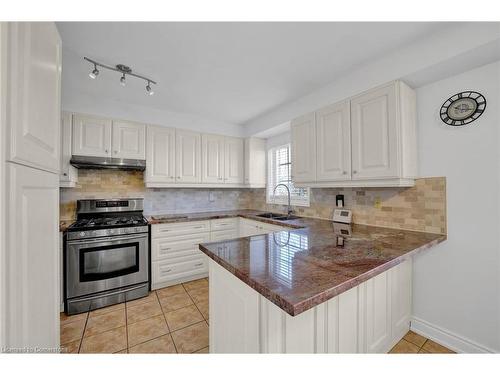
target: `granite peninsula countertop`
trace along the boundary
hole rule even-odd
[[[264,235],[259,235],[218,242],[200,244],[200,250],[228,271],[292,316],[299,314],[336,296],[389,269],[420,252],[446,240],[446,235],[401,230],[355,224],[348,226],[321,219],[301,218],[284,222],[261,218],[254,216],[260,211],[233,211],[225,217],[239,216],[285,226],[283,231]],[[343,247],[337,246],[337,237],[342,234],[346,241]]]

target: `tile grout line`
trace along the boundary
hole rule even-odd
[[[171,334],[170,326],[169,325],[166,318],[165,313],[161,304],[160,299],[156,290],[154,292],[156,296],[158,302],[160,306],[160,310],[162,311],[162,315],[164,319],[166,325],[169,332],[167,333],[169,334],[175,349],[177,355],[179,353],[176,345],[172,335]]]
[[[80,354],[81,348],[82,348],[83,340],[87,326],[88,321],[90,314],[90,312],[88,312],[87,315],[85,322],[84,329],[83,329],[78,350],[78,354]]]
[[[125,303],[125,320],[126,338],[126,349],[127,355],[129,351],[129,347],[128,330],[128,314],[126,302]]]

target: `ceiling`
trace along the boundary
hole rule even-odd
[[[57,24],[63,41],[63,95],[84,95],[115,100],[121,103],[169,111],[193,114],[234,124],[243,124],[284,103],[294,100],[323,86],[356,67],[413,42],[439,32],[451,24],[446,23],[216,23],[62,22]],[[145,95],[145,83],[132,77],[128,78],[126,88],[119,85],[119,73],[103,70],[96,80],[89,79],[90,64],[82,59],[84,55],[110,65],[121,63],[129,66],[136,72],[150,77],[158,82],[154,96]]]

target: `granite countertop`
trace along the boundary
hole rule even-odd
[[[292,316],[299,314],[334,297],[391,268],[412,256],[445,240],[446,235],[417,232],[353,224],[349,226],[334,223],[328,220],[305,218],[283,222],[259,218],[254,216],[258,211],[244,211],[236,215],[266,222],[291,227],[278,232],[200,245],[200,250],[231,273]],[[342,231],[349,231],[349,235],[344,235],[345,242],[343,247],[336,246],[337,238]]]
[[[255,215],[264,212],[262,211],[253,210],[247,209],[241,210],[214,211],[190,213],[164,214],[145,216],[150,224],[160,224],[180,222],[185,222],[201,220],[207,220],[228,218],[239,217],[243,217],[247,216],[250,218],[255,219]],[[260,220],[263,218],[256,218]],[[292,227],[296,227],[293,224]],[[272,221],[275,223],[277,221]]]

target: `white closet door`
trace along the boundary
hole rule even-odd
[[[215,183],[220,184],[224,182],[224,163],[225,141],[223,136],[216,135],[202,134],[202,183]]]
[[[314,112],[291,121],[291,160],[292,180],[295,182],[310,182],[316,180],[316,134],[315,117]]]
[[[9,219],[7,225],[7,247],[13,250],[8,252],[6,261],[7,267],[6,281],[9,291],[6,323],[8,342],[7,347],[25,347],[56,348],[59,343],[59,310],[60,306],[59,257],[59,175],[13,163],[7,163],[8,204],[7,215]]]
[[[396,108],[396,87],[394,83],[386,86],[372,90],[358,96],[351,100],[352,154],[352,180],[398,177],[398,150]]]
[[[225,137],[225,164],[224,183],[243,184],[244,180],[244,140],[241,138]]]
[[[136,159],[143,160],[146,158],[145,151],[145,138],[146,128],[144,124],[120,121],[113,121],[112,128],[112,157],[127,159]]]
[[[148,182],[175,183],[175,159],[176,154],[175,143],[175,129],[171,128],[156,126],[147,126],[147,148],[146,167],[145,180]]]
[[[10,23],[8,27],[8,51],[7,56],[9,64],[7,106],[7,123],[10,130],[10,142],[6,142],[9,148],[8,160],[20,163],[59,174],[60,164],[60,110],[61,62],[61,41],[55,24],[48,22]]]
[[[329,181],[350,180],[351,176],[351,152],[350,119],[350,106],[349,101],[344,101],[324,108],[316,112],[317,150],[317,181]]]
[[[183,130],[176,130],[176,183],[201,183],[201,137],[200,133]]]
[[[111,138],[112,124],[111,120],[94,116],[80,115],[73,115],[73,136],[72,151],[73,155],[103,157],[111,157]]]

